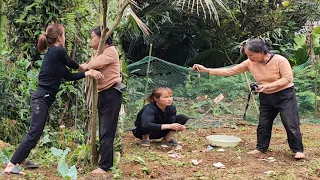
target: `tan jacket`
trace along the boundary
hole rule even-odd
[[[121,82],[120,73],[120,65],[119,56],[118,52],[114,46],[108,46],[103,52],[103,53],[96,57],[91,59],[88,64],[88,68],[90,69],[94,69],[98,70],[104,75],[104,79],[102,80],[98,80],[97,83],[97,88],[98,92],[102,91],[109,88],[116,83],[120,83]]]
[[[259,85],[268,85],[268,88],[263,91],[264,93],[269,94],[277,92],[290,87],[294,85],[293,82],[293,73],[290,64],[286,58],[280,55],[275,55],[267,64],[265,64],[258,62],[254,62],[248,59],[238,65],[228,68],[211,69],[209,73],[210,74],[221,76],[229,76],[245,72],[249,70]]]

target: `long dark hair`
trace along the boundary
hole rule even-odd
[[[97,26],[99,27],[94,28],[92,31],[101,38],[101,29],[102,31],[104,27],[102,26],[103,27]],[[114,34],[111,34],[106,41],[105,44],[112,45],[113,45],[113,37],[112,39],[113,35]],[[107,30],[109,30],[108,27]]]
[[[58,36],[60,35],[60,36],[64,34],[65,28],[60,24],[51,24],[46,28],[46,32],[45,33],[40,35],[38,39],[38,45],[37,43],[38,50],[41,54],[42,53],[47,49],[49,45],[53,45],[56,41]]]
[[[267,54],[271,51],[269,50],[270,44],[268,42],[261,39],[254,39],[252,40],[251,40],[245,44],[244,49],[247,49],[252,52],[259,53],[264,52],[262,53]]]

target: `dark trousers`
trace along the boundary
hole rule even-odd
[[[271,94],[260,93],[259,97],[260,101],[260,109],[259,122],[257,130],[257,138],[258,140],[256,149],[262,152],[266,152],[269,146],[271,135],[273,122],[278,113],[280,113],[281,120],[284,126],[287,133],[288,142],[291,150],[294,152],[303,152],[304,150],[300,128],[300,122],[297,103],[296,99],[296,95],[294,87],[290,87],[281,91]]]
[[[31,150],[35,147],[41,136],[43,132],[43,130],[45,126],[49,108],[55,99],[51,97],[43,92],[39,90],[38,90],[32,95],[31,99],[32,117],[31,115],[30,127],[29,131],[13,155],[10,161],[11,163],[16,164],[20,164],[24,161],[23,160],[27,158]]]
[[[114,88],[110,88],[105,90],[98,93],[98,103],[99,125],[99,135],[100,145],[99,152],[100,156],[99,167],[107,172],[113,166],[113,162],[114,154],[113,145],[116,132],[119,114],[122,102],[122,93]]]
[[[142,139],[142,135],[150,134],[149,135],[149,139],[159,139],[165,137],[170,130],[153,130],[141,128],[141,126],[138,126],[132,131],[134,136],[137,138]],[[186,123],[189,119],[190,118],[184,115],[177,115],[174,122],[169,122],[166,124],[177,123],[182,124],[182,125],[186,124]]]

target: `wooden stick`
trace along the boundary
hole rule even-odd
[[[150,70],[150,66],[152,51],[152,44],[150,44],[149,54],[147,67],[146,74],[146,81],[145,88],[144,97],[145,95],[144,99],[142,108],[146,103],[146,99],[148,87],[148,83]]]
[[[255,101],[255,96],[254,95],[251,91],[249,80],[246,72],[244,72],[244,73],[248,87],[249,90],[252,98],[253,100],[254,105],[257,113],[259,116],[259,111],[256,100]]]

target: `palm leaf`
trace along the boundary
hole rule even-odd
[[[214,19],[220,26],[219,16],[216,5],[215,4],[219,5],[223,10],[224,10],[232,17],[231,12],[223,1],[219,0],[175,0],[171,3],[178,6],[179,6],[183,9],[186,9],[192,13],[196,12],[199,17],[202,13],[205,19],[206,19],[209,14],[209,19]]]

